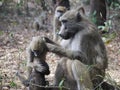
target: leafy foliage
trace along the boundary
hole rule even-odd
[[[13,81],[11,81],[10,84],[11,87],[16,87],[18,85]]]
[[[59,84],[59,87],[62,87],[65,79],[63,78]]]
[[[120,4],[119,0],[107,0],[107,2],[110,7],[111,8],[118,9],[119,8],[120,10]]]
[[[97,22],[96,14],[97,12],[95,10],[94,13],[90,16],[92,17],[90,17],[92,22],[95,23]]]
[[[113,21],[109,20],[105,22],[104,21],[105,26],[98,26],[98,30],[99,29],[103,31],[108,32],[110,28],[111,30],[112,26],[112,22]]]

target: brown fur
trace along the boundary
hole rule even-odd
[[[46,46],[44,42],[41,37],[37,36],[35,38],[34,36],[27,49],[28,64],[27,62],[28,72],[28,78],[26,79],[18,73],[17,75],[22,83],[26,86],[29,86],[29,90],[46,90],[42,87],[38,87],[40,86],[44,86],[46,85],[45,76],[46,75],[48,75],[50,73],[48,64],[45,62],[46,58],[46,55],[47,51]],[[40,85],[38,86],[36,86],[32,84]]]
[[[105,75],[105,69],[106,69],[108,64],[107,61],[108,60],[107,57],[105,46],[98,32],[98,30],[96,26],[85,17],[84,16],[81,11],[82,8],[80,6],[79,8],[65,12],[65,14],[62,14],[64,15],[60,17],[60,20],[62,24],[61,28],[59,32],[59,35],[62,37],[61,46],[58,46],[53,44],[47,43],[47,46],[50,52],[52,52],[58,54],[58,55],[67,57],[74,61],[76,59],[83,63],[83,65],[88,65],[90,74],[90,77],[93,83],[94,87],[98,86],[103,80]],[[58,79],[57,76],[58,78],[57,74],[55,74],[56,78],[56,80]],[[61,75],[60,72],[59,75]]]
[[[55,14],[53,20],[53,39],[54,41],[58,41],[58,35],[57,34],[59,31],[61,24],[59,20],[59,19],[67,10],[67,8],[63,6],[58,6],[57,8],[56,6]]]

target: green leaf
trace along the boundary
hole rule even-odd
[[[10,84],[11,87],[16,87],[18,85],[13,81],[11,81]]]
[[[108,44],[117,36],[116,33],[112,33],[110,34],[106,34],[102,36],[102,40],[107,44]]]
[[[62,87],[65,79],[63,78],[59,84],[59,87]]]

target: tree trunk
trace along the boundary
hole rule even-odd
[[[106,4],[105,0],[90,0],[90,15],[93,20],[94,18],[94,21],[93,22],[98,26],[104,25],[104,23],[106,20]]]

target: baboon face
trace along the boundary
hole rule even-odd
[[[62,25],[61,26],[60,30],[58,34],[59,35],[64,39],[68,39],[74,36],[79,30],[79,25],[82,20],[82,18],[81,13],[77,10],[71,10],[69,11],[68,11],[61,16],[59,20],[60,20]]]
[[[62,15],[66,12],[67,8],[63,6],[58,6],[55,11],[55,17],[59,19]]]
[[[42,52],[44,52],[44,50],[43,46],[45,46],[44,42],[40,40],[40,39],[39,35],[38,37],[33,37],[32,39],[32,43],[31,41],[30,46],[31,50],[35,57],[36,56],[37,57],[41,55]]]

